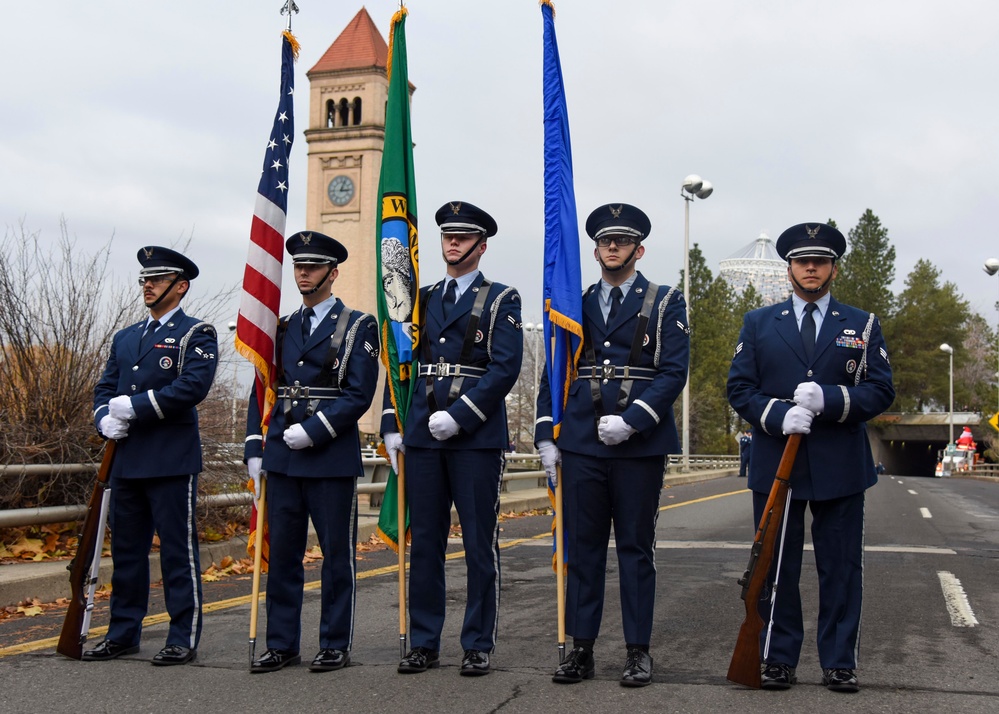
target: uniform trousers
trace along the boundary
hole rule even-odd
[[[460,520],[467,575],[465,612],[461,633],[461,648],[492,653],[496,641],[500,592],[500,555],[498,539],[499,494],[505,459],[501,449],[469,449],[465,450],[431,449],[408,446],[405,453],[406,491],[409,507],[412,542],[411,550],[410,613],[412,646],[439,651],[445,616],[446,589],[445,576],[445,555],[451,520],[451,507],[455,506]]]
[[[773,620],[768,649],[766,627],[761,636],[761,650],[765,662],[797,666],[803,640],[803,616],[799,584],[802,567],[806,505],[812,514],[811,532],[819,584],[819,604],[817,624],[817,641],[820,663],[823,668],[856,668],[863,595],[864,538],[864,516],[865,494],[861,492],[847,497],[821,501],[791,500],[786,515],[786,530],[773,613]],[[753,492],[754,513],[758,524],[770,494]],[[771,621],[771,600],[769,594],[758,605],[764,623]],[[778,569],[776,556],[770,574],[771,582]]]
[[[321,613],[319,637],[319,649],[351,650],[355,608],[357,515],[356,477],[335,478],[293,477],[277,473],[268,473],[266,490],[269,539],[269,560],[266,590],[267,648],[296,652],[300,650],[302,612],[305,572],[303,561],[308,539],[308,524],[311,517],[323,555],[321,570]]]
[[[633,645],[648,645],[651,639],[656,587],[655,546],[659,499],[664,477],[665,457],[603,458],[562,451],[563,508],[568,568],[566,610],[566,631],[577,639],[596,639],[599,633],[604,603],[608,545],[611,527],[613,522],[619,570],[619,582],[625,641]]]
[[[158,533],[160,542],[160,560],[166,609],[171,618],[166,644],[194,648],[198,646],[202,625],[202,596],[200,559],[195,517],[195,504],[197,493],[197,474],[171,477],[137,478],[112,478],[109,518],[113,564],[111,606],[111,618],[106,638],[114,642],[129,647],[139,645],[143,618],[147,615],[150,579],[149,555],[154,533]]]

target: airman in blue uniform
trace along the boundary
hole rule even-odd
[[[148,557],[155,531],[159,536],[163,587],[170,624],[166,644],[152,659],[153,665],[177,665],[195,660],[202,627],[201,572],[195,514],[198,475],[202,469],[202,454],[196,407],[209,393],[217,366],[217,335],[213,326],[185,314],[179,304],[200,272],[192,260],[173,250],[152,245],[141,249],[137,256],[142,267],[139,280],[149,317],[115,334],[106,368],[94,391],[94,421],[99,431],[107,438],[119,441],[111,473],[111,502],[109,518],[113,562],[111,620],[105,640],[82,655],[85,661],[103,661],[138,652],[143,619],[147,612],[150,578]]]
[[[655,529],[667,455],[681,451],[672,408],[686,381],[689,357],[689,337],[684,296],[673,287],[655,285],[635,269],[652,226],[646,214],[634,206],[617,202],[596,208],[586,221],[586,232],[595,241],[594,256],[601,267],[601,280],[586,291],[583,298],[584,339],[578,377],[571,386],[557,444],[554,440],[550,395],[546,376],[539,390],[535,439],[545,470],[552,476],[561,460],[568,571],[565,630],[573,637],[573,647],[553,675],[555,683],[575,683],[594,677],[594,645],[599,633],[604,601],[606,563],[610,529],[613,522],[619,568],[626,656],[620,684],[631,687],[651,684],[653,662],[649,653],[656,588]]]
[[[258,494],[262,470],[267,475],[266,507],[269,536],[269,570],[266,587],[267,651],[251,665],[251,673],[271,672],[299,662],[305,553],[310,515],[323,553],[319,650],[308,668],[316,672],[340,670],[349,664],[354,625],[356,575],[355,566],[357,528],[357,478],[363,474],[358,423],[373,399],[378,375],[379,337],[374,317],[347,307],[331,293],[341,265],[348,259],[347,249],[334,238],[308,230],[288,237],[286,247],[293,260],[296,285],[304,300],[301,308],[280,320],[276,342],[278,373],[277,397],[264,444],[261,434],[261,419],[256,392],[249,401],[245,458]]]
[[[477,267],[487,247],[486,239],[497,232],[496,222],[484,211],[467,202],[451,201],[440,208],[435,216],[442,233],[442,253],[447,266],[447,279],[420,290],[420,369],[402,438],[387,389],[381,431],[394,464],[400,451],[405,453],[406,494],[409,506],[412,543],[411,557],[410,612],[412,649],[398,665],[399,673],[415,673],[439,666],[440,639],[445,617],[445,556],[452,504],[456,507],[461,525],[467,571],[467,600],[460,641],[464,652],[460,673],[466,676],[487,675],[496,639],[500,588],[500,563],[498,519],[500,487],[508,442],[505,400],[520,372],[523,350],[520,297],[516,289],[486,280]]]
[[[865,491],[878,481],[865,423],[887,409],[894,400],[892,373],[879,321],[874,314],[838,302],[828,291],[837,271],[836,261],[846,251],[846,240],[836,228],[819,222],[794,225],[782,233],[775,248],[787,262],[793,293],[789,301],[747,312],[728,376],[728,398],[733,408],[755,429],[747,484],[753,492],[755,523],[759,523],[789,434],[804,434],[793,468],[780,569],[775,602],[760,601],[761,616],[772,623],[761,638],[764,689],[786,689],[794,684],[803,636],[801,599],[799,592],[806,506],[812,513],[811,533],[819,579],[818,650],[825,686],[834,691],[855,692],[859,688],[856,672],[863,590]]]

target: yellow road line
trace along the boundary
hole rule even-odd
[[[48,648],[54,648],[58,643],[58,636],[46,639],[0,648],[0,658],[13,655],[29,653]],[[244,595],[203,605],[203,614],[242,606],[251,603],[253,595]],[[661,511],[708,501],[724,497],[749,492],[744,490],[715,495],[660,507]],[[357,573],[356,580],[362,580],[389,574],[398,574],[398,564]],[[500,544],[500,549],[507,549],[528,541],[552,537],[551,532],[545,532],[531,537],[516,539]],[[144,617],[143,627],[169,622],[169,613],[161,613]],[[107,632],[108,626],[91,628],[88,639],[93,639]],[[321,579],[305,583],[304,590],[314,590],[321,587]],[[447,555],[445,560],[453,560],[464,557],[465,551],[461,550]],[[266,596],[261,592],[260,602],[265,602]]]

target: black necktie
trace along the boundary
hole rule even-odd
[[[623,297],[623,293],[620,287],[616,286],[611,288],[610,295],[611,301],[607,321],[608,326],[612,322],[618,313],[621,305],[621,301]]]
[[[451,279],[448,283],[447,288],[443,297],[443,311],[446,319],[449,315],[450,311],[456,302],[456,280]]]
[[[160,327],[160,322],[154,319],[148,324],[140,342],[140,353],[145,352],[154,340],[154,332]]]
[[[804,308],[805,311],[803,316],[800,330],[806,357],[810,362],[813,356],[816,339],[816,326],[813,313],[817,308],[816,303],[807,303]]]
[[[314,309],[310,307],[306,307],[302,312],[302,340],[304,345],[307,342],[311,334],[312,329],[311,322],[311,318],[315,313]]]

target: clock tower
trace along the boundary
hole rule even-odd
[[[310,87],[309,122],[304,135],[308,146],[308,180],[306,206],[306,228],[330,235],[346,246],[349,256],[334,286],[334,294],[349,307],[377,316],[376,205],[385,131],[385,112],[388,90],[387,64],[388,46],[366,10],[362,8],[307,74]],[[361,432],[378,432],[382,392],[379,387],[372,406],[360,423]]]

